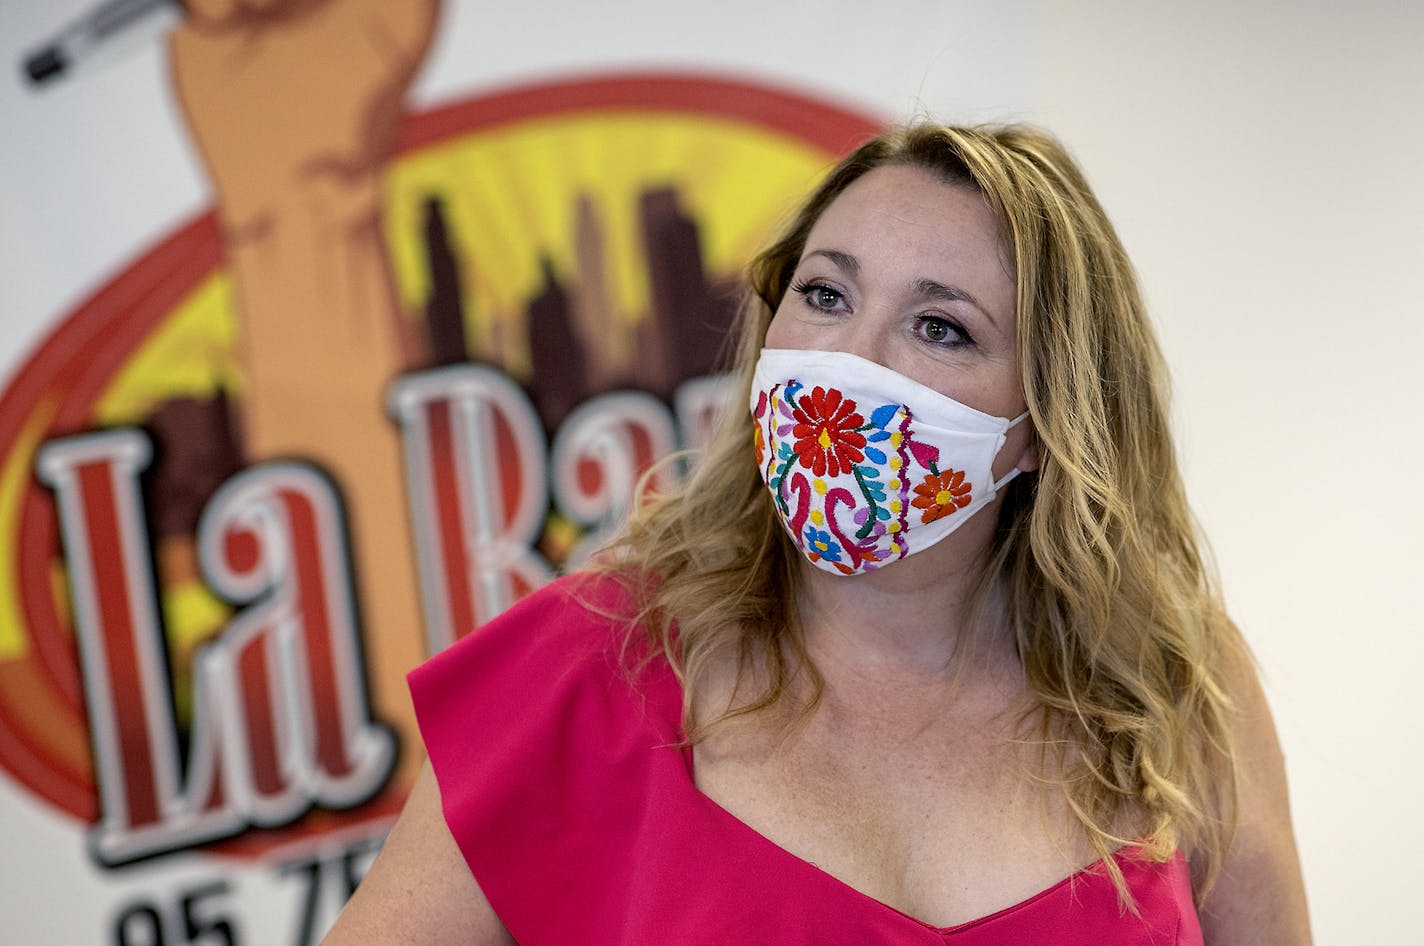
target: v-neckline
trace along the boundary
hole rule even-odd
[[[825,883],[873,909],[891,915],[946,938],[1025,910],[1075,882],[1099,876],[1102,862],[1095,860],[1022,900],[985,915],[942,927],[893,906],[858,888],[814,863],[790,851],[741,819],[703,791],[696,783],[693,747],[684,743],[680,748],[686,777],[685,786],[694,801],[716,818],[795,869],[817,876]],[[1126,868],[1125,860],[1133,846],[1123,846],[1112,853],[1120,868]],[[681,687],[674,676],[672,683],[681,705]]]

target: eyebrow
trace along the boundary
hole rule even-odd
[[[918,296],[937,301],[966,303],[976,308],[997,328],[998,322],[979,301],[974,295],[959,287],[924,278],[913,280],[909,289]],[[802,260],[815,256],[825,257],[850,276],[859,276],[861,267],[858,260],[848,253],[831,249],[815,249],[806,253]]]
[[[854,256],[840,251],[829,249],[816,249],[806,253],[803,259],[815,256],[823,256],[829,260],[851,276],[859,276],[860,266],[858,261]]]
[[[997,321],[971,293],[956,286],[943,284],[932,280],[922,278],[914,281],[911,288],[914,292],[922,297],[939,301],[958,302],[964,302],[978,309],[997,328]]]

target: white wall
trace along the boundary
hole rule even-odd
[[[1423,6],[1403,3],[1079,2],[1047,0],[1039,22],[1035,117],[1062,135],[1082,160],[1139,267],[1174,372],[1179,430],[1191,498],[1216,550],[1229,603],[1260,658],[1288,761],[1295,818],[1318,943],[1424,943],[1412,922],[1417,853],[1424,840],[1419,757],[1424,632],[1416,595],[1424,559],[1424,516],[1415,483],[1424,462],[1419,411],[1424,408],[1424,308],[1419,291],[1424,268],[1424,125]]]

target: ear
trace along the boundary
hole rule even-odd
[[[1026,418],[1024,424],[1028,438],[1028,442],[1016,460],[1014,465],[1020,472],[1025,473],[1038,470],[1042,462],[1042,447],[1031,419]]]

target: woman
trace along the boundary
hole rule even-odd
[[[1308,943],[1309,932],[1276,738],[1245,649],[1212,588],[1194,539],[1166,423],[1162,366],[1127,257],[1080,173],[1053,139],[1031,129],[915,127],[874,138],[835,168],[778,241],[755,261],[736,368],[753,412],[730,417],[685,487],[641,507],[615,553],[596,571],[546,588],[411,675],[431,762],[378,860],[328,941],[587,943],[1202,943]]]

